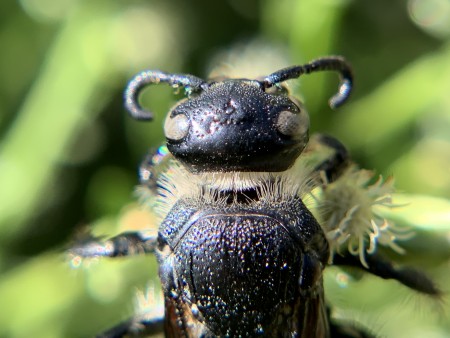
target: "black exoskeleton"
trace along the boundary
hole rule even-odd
[[[286,68],[269,75],[261,80],[229,79],[219,82],[208,82],[191,75],[170,74],[159,71],[144,71],[131,80],[125,93],[125,104],[132,117],[141,120],[152,120],[153,114],[139,106],[138,99],[141,89],[151,84],[166,83],[173,87],[184,87],[188,98],[181,101],[168,113],[164,127],[168,151],[167,169],[157,176],[152,158],[147,159],[140,172],[148,174],[143,181],[143,189],[149,194],[158,187],[157,208],[162,219],[157,236],[146,236],[141,233],[125,233],[104,242],[94,240],[72,249],[71,254],[83,257],[128,255],[140,252],[156,254],[160,265],[159,273],[164,292],[165,318],[150,318],[140,315],[105,332],[102,337],[142,336],[163,331],[169,337],[369,337],[364,331],[335,323],[330,317],[323,290],[323,271],[332,261],[331,241],[347,229],[329,229],[314,217],[303,201],[303,197],[322,184],[322,189],[340,179],[351,163],[346,149],[339,141],[324,135],[317,136],[309,143],[309,118],[305,108],[282,87],[282,82],[316,71],[334,71],[340,75],[339,92],[329,102],[333,108],[342,105],[349,97],[353,81],[350,67],[342,57],[322,58],[305,65]],[[376,254],[361,260],[344,247],[334,261],[334,265],[351,265],[384,278],[393,278],[421,292],[436,295],[440,292],[423,274],[414,270],[398,270]],[[330,148],[332,154],[318,161],[308,161],[320,146]],[[423,281],[415,284],[411,280],[418,276]],[[332,225],[344,223],[337,220]]]

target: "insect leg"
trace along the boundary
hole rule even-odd
[[[170,153],[165,145],[159,147],[156,151],[150,151],[141,163],[139,170],[140,185],[139,191],[145,190],[147,192],[155,196],[157,195],[158,182],[159,175],[163,172],[169,167],[170,159],[174,157]]]
[[[142,232],[126,232],[106,240],[100,238],[90,237],[81,241],[69,250],[69,255],[73,257],[80,257],[84,258],[95,257],[110,257],[127,256],[139,254],[153,253],[156,245],[156,236],[149,236]],[[145,158],[140,167],[139,172],[141,186],[138,191],[142,198],[147,199],[156,197],[157,193],[157,181],[159,174],[167,168],[169,159],[172,157],[165,146],[161,146],[154,152],[150,152]]]
[[[411,267],[396,267],[389,261],[380,255],[375,253],[376,254],[366,255],[366,260],[368,267],[363,266],[359,258],[350,254],[338,255],[340,254],[335,255],[333,259],[333,265],[348,266],[359,268],[384,279],[394,279],[406,286],[421,293],[427,294],[431,296],[439,297],[443,293],[428,276],[421,271]]]
[[[373,338],[374,336],[361,329],[357,328],[354,327],[350,325],[340,324],[334,323],[331,319],[330,321],[330,337],[335,338]]]
[[[314,171],[323,173],[328,184],[339,178],[344,171],[351,163],[350,156],[347,149],[340,141],[333,137],[323,134],[314,134],[311,138],[305,152],[311,151],[309,152],[317,151],[317,149],[325,149],[329,152],[331,149],[332,154],[315,166]]]
[[[140,232],[125,232],[104,241],[97,238],[91,238],[80,243],[73,247],[69,251],[69,255],[85,258],[104,257],[113,257],[128,256],[140,254],[154,253],[157,242],[157,236],[147,236]]]
[[[118,338],[128,336],[134,336],[138,337],[163,333],[164,329],[164,317],[158,317],[156,318],[146,319],[140,318],[133,318],[123,322],[97,335],[96,338]]]

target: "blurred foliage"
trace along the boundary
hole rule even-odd
[[[411,256],[395,258],[424,267],[445,289],[449,286],[450,191],[450,2],[446,0],[399,0],[395,1],[319,0],[212,1],[114,0],[5,0],[0,3],[0,133],[0,337],[87,337],[131,315],[134,287],[143,288],[150,279],[156,283],[156,263],[153,257],[92,263],[90,268],[71,270],[62,252],[78,230],[89,224],[97,234],[109,235],[136,225],[155,226],[153,217],[139,210],[132,197],[137,165],[148,149],[161,144],[163,114],[175,100],[169,88],[153,88],[143,96],[144,103],[159,113],[152,124],[139,123],[128,118],[122,108],[122,91],[128,79],[139,70],[149,68],[207,76],[208,68],[225,53],[236,51],[231,60],[237,59],[241,50],[247,68],[266,63],[262,75],[289,64],[299,64],[323,55],[342,54],[353,64],[356,77],[355,91],[349,104],[333,113],[326,105],[336,86],[334,75],[322,74],[301,78],[301,87],[294,90],[303,97],[310,112],[312,129],[337,136],[348,146],[357,162],[362,166],[396,178],[400,201],[410,203],[391,216],[401,224],[413,228],[418,235],[405,245]],[[369,276],[361,279],[330,269],[326,283],[328,296],[342,310],[338,313],[360,322],[385,337],[447,337],[450,330],[448,302],[438,310],[435,302],[415,296],[394,282],[381,281]]]

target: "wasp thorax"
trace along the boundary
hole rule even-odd
[[[165,123],[165,131],[168,148],[174,156],[185,164],[192,171],[283,171],[291,166],[304,148],[308,140],[309,119],[307,113],[284,92],[267,93],[260,82],[247,80],[228,80],[211,84],[197,95],[181,102],[170,111]]]

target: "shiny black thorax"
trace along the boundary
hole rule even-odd
[[[159,238],[159,249],[160,273],[166,301],[166,312],[172,308],[174,314],[166,313],[166,319],[182,314],[177,320],[177,326],[189,336],[226,336],[230,337],[245,336],[289,336],[301,333],[304,314],[311,307],[315,309],[322,292],[321,274],[329,254],[322,230],[317,222],[298,197],[291,200],[272,203],[254,201],[250,203],[231,203],[227,205],[211,202],[199,209],[197,200],[182,199],[176,203],[160,227]],[[185,313],[192,312],[192,316]]]

